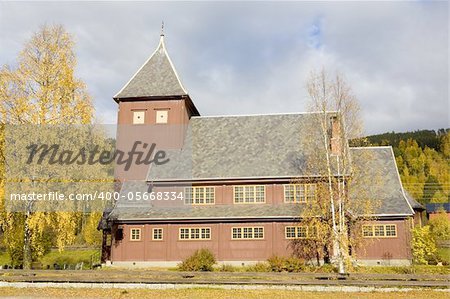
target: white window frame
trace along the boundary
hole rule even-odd
[[[141,228],[130,228],[130,241],[141,241],[142,237],[142,232]],[[137,234],[133,232],[138,232]],[[134,238],[137,236],[139,238]]]
[[[266,203],[266,186],[264,185],[240,185],[236,186],[233,186],[233,202],[236,204],[261,204]],[[257,201],[259,196],[259,199],[262,192],[263,197],[262,195],[263,200],[261,201],[262,200]],[[238,195],[236,194],[242,194],[242,200],[236,196]],[[241,188],[242,188],[242,192],[237,190]],[[262,190],[258,190],[258,188],[262,188]]]
[[[314,230],[312,233],[311,231],[311,227],[310,227],[303,225],[299,225],[297,226],[286,226],[285,229],[285,239],[311,239],[315,237],[314,234]],[[292,230],[293,229],[294,231],[294,236],[288,236],[288,230]],[[304,235],[304,236],[299,235],[301,234]]]
[[[283,185],[284,187],[284,202],[287,203],[305,203],[312,199],[316,199],[317,195],[317,184],[311,183],[307,183],[309,184],[287,184]],[[287,197],[287,192],[293,192],[294,197],[292,201],[288,195]],[[311,189],[314,188],[314,195],[311,199],[310,193],[310,189]],[[293,190],[286,190],[289,188],[293,188]],[[300,193],[303,192],[303,194]]]
[[[398,232],[397,225],[395,224],[363,224],[361,230],[362,228],[362,234],[363,238],[397,238],[398,236]],[[391,235],[392,231],[390,228],[389,232],[390,235],[388,235],[388,231],[386,228],[389,227],[394,227],[394,235]],[[371,233],[369,234],[371,235],[365,235],[366,230]],[[380,232],[384,232],[381,235]]]
[[[157,227],[159,228],[152,228],[152,240],[156,241],[160,241],[164,240],[164,230],[165,229]],[[160,238],[155,238],[155,236],[160,236]],[[160,234],[156,232],[159,231],[160,231]]]
[[[187,205],[214,205],[215,203],[215,187],[213,186],[194,186],[190,187],[185,187],[184,192],[185,198],[184,203]],[[213,199],[209,198],[209,202],[205,202],[207,201],[207,194],[212,194],[212,198]],[[212,193],[210,192],[211,190],[212,188]]]
[[[207,240],[211,240],[211,238],[212,232],[211,227],[181,227],[180,226],[179,231],[178,239],[181,241],[191,240],[196,241]],[[187,238],[182,238],[182,235],[185,236],[186,234]],[[182,230],[184,231],[183,234],[182,234]],[[187,230],[187,234],[186,232],[185,230]],[[194,236],[198,236],[198,238],[196,237]]]
[[[234,240],[264,240],[265,238],[265,232],[264,227],[260,226],[257,226],[253,227],[232,227],[231,230],[231,239]],[[258,230],[257,235],[262,234],[262,236],[260,237],[255,237],[255,232],[256,228]]]

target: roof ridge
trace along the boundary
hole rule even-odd
[[[206,118],[216,118],[237,117],[249,117],[264,116],[293,115],[299,115],[314,114],[323,113],[318,111],[317,111],[314,111],[310,112],[290,112],[270,113],[250,114],[232,115],[234,114],[228,115],[219,115],[199,116],[194,116],[190,118],[193,118],[197,119]],[[326,111],[326,113],[330,113],[330,114],[334,113],[338,113],[338,111]]]
[[[186,94],[188,94],[187,90],[184,87],[181,81],[169,55],[166,48],[164,40],[164,34],[162,34],[160,39],[160,43],[164,49],[165,55],[167,58],[175,75],[178,82],[181,88],[185,93]]]

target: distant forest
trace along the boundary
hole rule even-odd
[[[421,203],[439,203],[450,202],[450,129],[431,130],[421,130],[399,133],[393,132],[374,135],[351,141],[350,144],[354,146],[389,145],[393,147],[399,171],[404,187],[408,193]]]
[[[368,136],[366,137],[370,144],[375,145],[390,145],[394,147],[398,147],[401,140],[406,141],[409,139],[414,139],[423,150],[426,147],[431,148],[439,151],[441,147],[442,137],[450,132],[450,128],[446,129],[439,129],[438,131],[430,130],[416,130],[418,131],[400,133],[392,132],[375,135]]]

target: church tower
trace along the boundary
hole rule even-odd
[[[127,152],[137,142],[150,145],[155,144],[157,149],[182,149],[185,133],[191,116],[199,116],[199,113],[186,90],[183,86],[166,49],[163,32],[160,37],[159,45],[150,57],[113,98],[119,105],[118,112],[117,149]],[[125,171],[119,166],[116,170],[116,177],[120,180],[145,180],[149,168],[144,165],[133,165],[132,170]]]

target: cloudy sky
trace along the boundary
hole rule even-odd
[[[202,115],[217,115],[296,112],[306,111],[307,97],[304,86],[309,71],[324,67],[329,70],[343,73],[360,101],[367,134],[395,131],[449,127],[448,25],[448,1],[412,1],[402,2],[237,2],[228,3],[208,2],[94,2],[40,3],[0,2],[0,64],[14,64],[16,56],[24,43],[42,24],[61,23],[77,40],[78,74],[87,84],[90,92],[94,97],[97,116],[101,122],[111,124],[116,122],[116,105],[112,98],[146,60],[158,44],[161,24],[164,19],[167,48],[184,85]]]

